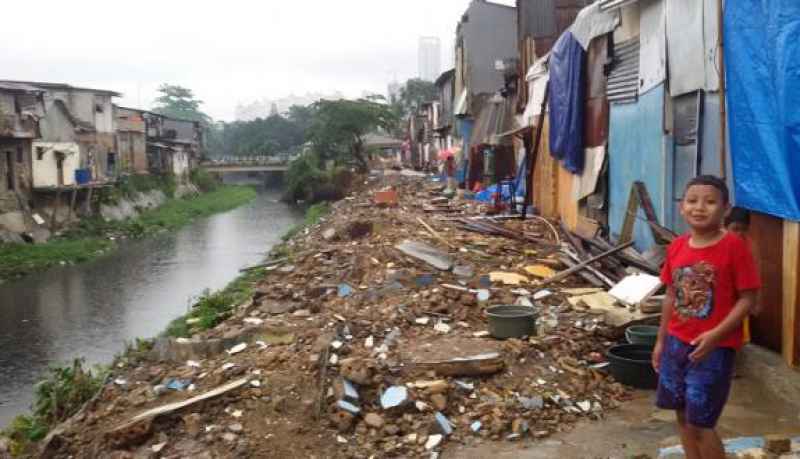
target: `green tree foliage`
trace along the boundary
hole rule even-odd
[[[199,109],[203,101],[196,99],[191,89],[185,88],[177,85],[163,84],[158,89],[160,96],[156,98],[155,102],[156,106],[151,111],[170,117],[181,119],[201,122],[207,125],[211,124],[211,118]]]
[[[208,149],[211,157],[218,157],[226,155],[241,156],[251,156],[274,155],[295,151],[305,142],[306,132],[310,126],[313,115],[313,111],[310,107],[292,106],[285,116],[275,114],[265,118],[260,118],[250,121],[238,121],[230,123],[221,122],[213,125],[208,137]]]
[[[367,154],[364,144],[364,136],[371,132],[382,129],[388,131],[392,130],[397,124],[398,118],[390,106],[372,99],[342,100],[333,101],[321,100],[313,105],[314,113],[308,137],[322,160],[333,159],[343,163],[354,162],[360,172],[368,171]]]
[[[424,80],[416,78],[408,79],[400,89],[399,96],[391,102],[395,112],[401,116],[407,116],[421,106],[422,103],[434,100],[438,97],[437,89],[434,83]]]

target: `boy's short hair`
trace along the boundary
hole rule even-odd
[[[733,207],[727,216],[725,220],[725,225],[727,226],[733,223],[740,223],[749,226],[750,224],[750,212],[746,209],[739,207]]]
[[[701,175],[693,178],[687,183],[684,193],[692,186],[697,185],[704,185],[711,186],[719,190],[722,196],[723,204],[729,204],[729,191],[725,181],[718,177],[713,175]]]

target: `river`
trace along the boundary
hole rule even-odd
[[[192,301],[206,289],[220,289],[236,277],[240,268],[257,263],[291,226],[302,220],[302,212],[278,202],[278,191],[261,191],[256,200],[239,208],[196,221],[182,229],[143,240],[127,242],[110,254],[92,262],[74,266],[57,267],[43,273],[0,285],[0,430],[16,415],[27,410],[32,400],[34,386],[51,364],[68,362],[77,357],[84,357],[89,364],[106,364],[135,337],[153,337],[162,331],[171,320],[185,313]]]

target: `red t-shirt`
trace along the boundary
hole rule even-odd
[[[729,231],[721,240],[712,246],[701,248],[694,248],[689,245],[690,236],[686,234],[673,241],[668,247],[666,259],[660,276],[663,283],[674,288],[676,297],[670,322],[668,328],[669,333],[682,341],[689,343],[702,333],[715,328],[732,311],[738,298],[738,292],[757,289],[762,285],[749,245],[740,237]],[[741,326],[720,341],[719,346],[740,349],[743,340]]]

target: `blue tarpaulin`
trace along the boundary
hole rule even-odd
[[[795,0],[726,1],[724,15],[725,57],[730,140],[736,202],[738,206],[792,220],[800,220],[800,109],[800,2]]]
[[[582,78],[585,51],[571,33],[567,31],[558,40],[552,49],[549,64],[550,99],[549,106],[549,146],[552,155],[562,161],[564,168],[573,173],[577,174],[581,173],[584,165],[584,86]]]

